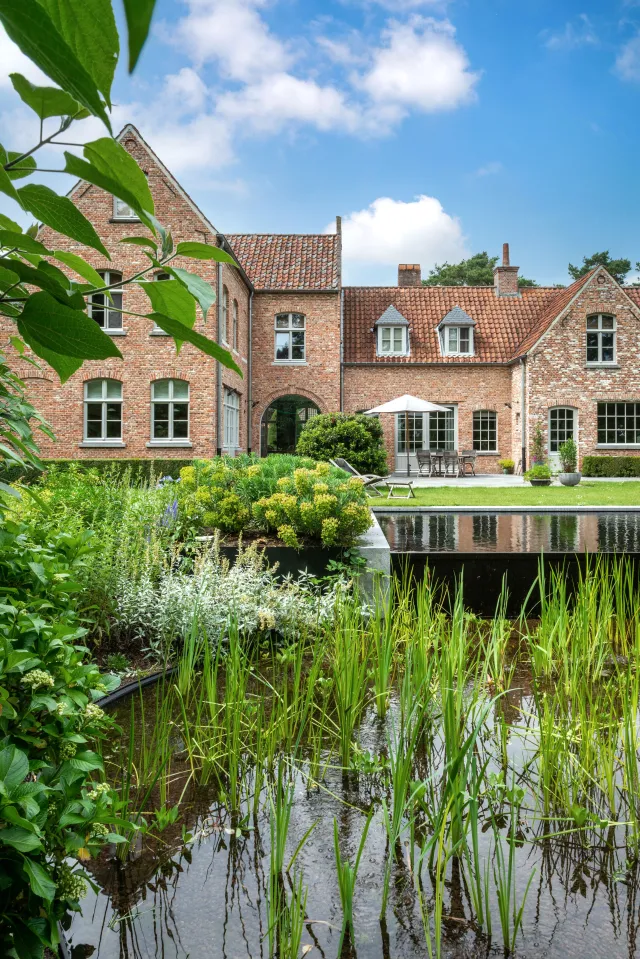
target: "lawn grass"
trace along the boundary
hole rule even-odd
[[[387,499],[386,495],[369,499],[371,506],[402,506],[410,509],[417,506],[547,506],[551,507],[594,506],[640,506],[640,482],[592,482],[584,481],[576,487],[553,486],[547,487],[464,487],[464,480],[460,480],[460,486],[434,487],[415,487],[415,499]]]

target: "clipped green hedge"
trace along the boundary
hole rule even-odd
[[[592,456],[584,456],[582,464],[582,473],[584,477],[640,477],[640,456],[625,456],[596,455]]]
[[[113,476],[120,476],[129,469],[132,482],[136,483],[148,480],[153,469],[153,475],[157,478],[168,476],[178,479],[181,469],[192,464],[192,459],[165,458],[141,459],[109,459],[105,458],[97,459],[43,459],[44,467],[53,466],[64,468],[72,465],[77,468],[84,469],[96,469],[102,472],[107,472]],[[23,467],[3,465],[0,471],[0,480],[11,483],[20,480],[27,482],[37,479],[41,474]]]

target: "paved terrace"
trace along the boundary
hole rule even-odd
[[[412,473],[410,478],[415,488],[424,487],[490,487],[494,488],[505,487],[530,487],[522,475],[488,474],[468,475],[459,478],[454,476],[442,477],[433,477]],[[584,477],[582,482],[595,483],[605,482],[612,483],[638,482],[638,477]],[[385,478],[389,481],[407,482],[406,471],[397,471]],[[551,484],[557,486],[561,485],[556,477]]]

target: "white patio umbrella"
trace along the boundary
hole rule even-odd
[[[409,394],[405,394],[395,399],[387,402],[369,410],[365,411],[365,415],[381,414],[386,413],[405,413],[405,442],[407,453],[407,476],[410,476],[410,451],[408,421],[408,413],[440,412],[448,412],[449,408],[422,399]]]

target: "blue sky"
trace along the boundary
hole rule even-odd
[[[640,212],[638,177],[640,78],[640,1],[452,0],[159,0],[153,31],[133,79],[121,72],[115,82],[116,126],[131,118],[218,228],[227,232],[322,232],[339,212],[344,218],[345,282],[393,284],[398,261],[421,262],[424,273],[436,261],[451,260],[484,249],[496,254],[505,240],[524,274],[545,283],[567,282],[566,264],[598,249],[640,260],[637,223]],[[18,141],[4,146],[21,147],[36,131],[5,81],[0,80],[0,122],[17,126]],[[19,58],[0,37],[0,61],[21,70]],[[93,121],[86,121],[84,137],[101,135]]]

